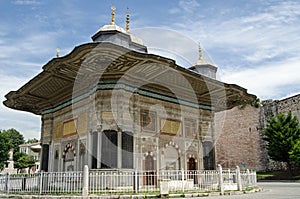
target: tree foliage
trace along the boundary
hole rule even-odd
[[[14,161],[14,167],[19,170],[26,169],[24,168],[29,168],[29,172],[30,170],[30,168],[34,166],[36,161],[35,160],[33,156],[22,152],[19,152],[15,153],[14,159],[15,163]]]
[[[15,154],[14,152],[13,159],[15,163],[20,157],[24,156],[24,153],[26,156],[26,153],[18,151],[19,152],[15,152]]]
[[[24,144],[25,142],[24,137],[21,133],[16,130],[12,128],[11,129],[5,130],[2,131],[7,134],[8,134],[9,137],[13,146],[14,152],[20,151],[19,150],[19,146],[20,144]]]
[[[31,138],[33,139],[29,139],[25,142],[28,143],[35,143],[40,141],[36,138]]]
[[[289,152],[291,158],[296,166],[300,167],[300,139],[298,140],[297,140],[295,144],[293,146],[292,151]]]
[[[3,134],[1,130],[0,133],[0,170],[4,169],[5,163],[8,159],[8,153],[9,151],[13,146],[8,135],[4,133]]]
[[[24,138],[22,134],[21,134],[16,130],[12,128],[13,129],[4,130],[0,130],[0,169],[3,169],[6,161],[8,160],[8,154],[9,150],[13,148],[15,153],[16,152],[19,151],[19,145],[24,143]]]
[[[264,140],[267,141],[267,148],[270,158],[276,161],[286,162],[290,170],[292,165],[295,161],[295,157],[299,157],[296,152],[292,152],[297,149],[296,145],[300,140],[300,131],[299,124],[298,120],[296,116],[292,116],[290,111],[287,115],[280,113],[275,117],[270,119],[266,127],[263,131],[264,136]]]

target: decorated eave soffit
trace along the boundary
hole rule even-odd
[[[174,60],[157,55],[138,52],[110,43],[103,42],[101,43],[88,43],[75,47],[73,51],[67,55],[62,57],[54,58],[43,66],[43,71],[28,82],[17,91],[11,91],[5,96],[7,100],[3,103],[8,107],[19,110],[31,112],[35,114],[41,114],[43,110],[51,108],[72,99],[72,95],[80,95],[94,88],[99,82],[116,81],[120,83],[128,83],[144,88],[170,94],[176,93],[176,97],[189,100],[190,94],[188,87],[192,88],[199,102],[215,106],[217,111],[231,108],[238,105],[250,103],[255,100],[256,96],[247,93],[247,90],[239,86],[232,84],[227,84],[201,75],[190,70],[177,65]],[[166,88],[172,87],[172,92]],[[216,99],[218,101],[213,103],[212,99]]]

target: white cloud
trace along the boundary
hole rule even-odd
[[[179,3],[179,7],[185,11],[185,12],[190,13],[191,13],[197,9],[200,5],[196,0],[180,0]]]
[[[0,129],[7,129],[14,128],[18,130],[21,134],[23,134],[26,139],[31,138],[39,138],[40,136],[40,117],[29,113],[13,110],[8,108],[4,106],[2,102],[5,100],[5,95],[9,92],[18,89],[28,81],[28,78],[21,77],[17,77],[12,75],[5,75],[5,74],[1,72],[0,75],[0,98],[1,102],[0,107],[0,125],[1,123]]]
[[[254,52],[253,51],[250,55],[246,55],[244,56],[245,60],[252,62],[258,62],[262,60],[269,59],[271,59],[282,54],[283,53],[285,53],[285,49],[279,47],[275,48],[277,47],[270,45],[272,46],[265,45],[267,46],[262,46]]]
[[[37,5],[41,4],[41,2],[36,0],[17,0],[13,1],[13,4],[18,5]]]
[[[300,59],[296,59],[283,62],[264,65],[254,68],[244,69],[240,69],[236,71],[226,68],[221,70],[221,75],[224,82],[237,84],[246,88],[252,93],[257,95],[263,99],[277,99],[283,96],[287,96],[287,92],[299,88],[300,84],[300,73],[298,73],[300,63]]]
[[[24,31],[20,37],[16,36],[15,33],[10,35],[14,30],[14,24],[2,24],[5,26],[1,26],[1,32],[6,34],[0,34],[0,52],[1,50],[0,59],[0,102],[1,100],[0,109],[0,129],[5,129],[14,128],[24,135],[26,139],[35,137],[36,138],[40,138],[40,117],[33,114],[15,110],[5,107],[2,102],[5,100],[5,95],[11,91],[17,90],[26,83],[41,70],[43,65],[49,58],[49,54],[53,54],[53,58],[55,54],[56,45],[58,37],[58,33],[54,32],[41,32],[34,28],[29,31]]]
[[[14,128],[20,132],[22,134],[23,134],[26,140],[30,138],[40,138],[41,133],[41,120],[40,116],[35,115],[30,113],[13,110],[10,109],[1,104],[0,109],[0,122],[1,124],[0,129],[7,129]]]
[[[25,34],[21,37],[23,38],[6,39],[5,44],[0,46],[1,55],[0,53],[1,58],[9,58],[14,56],[19,55],[22,57],[27,57],[25,56],[29,54],[31,55],[38,54],[39,56],[47,54],[52,48],[54,50],[53,54],[55,54],[55,52],[56,40],[59,34],[60,33],[52,32],[42,33],[38,33],[34,32],[36,33]]]
[[[148,27],[150,28],[144,28],[136,29],[132,30],[133,33],[143,39],[144,43],[148,48],[150,53],[159,54],[173,59],[176,57],[180,59],[180,63],[183,63],[187,68],[192,63],[194,63],[197,59],[198,43],[189,37],[184,35],[177,31],[165,28],[154,28]],[[159,35],[153,36],[159,32]]]
[[[68,5],[59,7],[56,12],[42,13],[38,10],[31,14],[22,14],[25,16],[17,28],[15,23],[9,23],[3,20],[0,24],[0,80],[0,125],[0,129],[5,129],[14,128],[21,132],[27,138],[40,138],[40,117],[33,114],[15,110],[5,107],[2,102],[5,100],[5,95],[11,91],[17,90],[31,79],[35,75],[42,70],[42,66],[48,61],[55,56],[56,47],[61,47],[61,56],[72,51],[75,45],[70,46],[68,39],[72,38],[72,29],[73,25],[82,27],[86,25],[82,20],[84,19],[83,15],[89,15],[89,13],[83,13],[80,8],[72,9],[72,3],[66,3]],[[23,1],[19,0],[12,2],[17,5],[38,5],[40,1]],[[78,35],[82,36],[82,30],[78,29]],[[71,24],[71,27],[66,28],[64,24]],[[60,43],[63,38],[64,43]]]
[[[296,54],[300,54],[300,33],[300,26],[298,25],[300,22],[300,3],[296,2],[275,2],[278,4],[268,7],[263,7],[251,12],[246,12],[239,17],[233,17],[234,15],[227,14],[220,22],[220,19],[214,20],[214,18],[210,19],[203,19],[202,16],[185,14],[181,21],[176,20],[173,25],[173,29],[179,29],[185,34],[190,36],[204,44],[208,50],[222,49],[226,50],[226,54],[236,54],[240,59],[235,58],[237,62],[251,62],[256,63],[279,57],[280,56],[292,56]]]
[[[181,12],[182,11],[178,8],[172,8],[168,10],[168,13],[171,14],[177,14]]]
[[[182,37],[198,39],[208,50],[208,54],[213,54],[212,59],[219,56],[218,60],[220,75],[223,81],[240,85],[246,88],[252,93],[257,95],[263,99],[271,98],[276,99],[281,98],[289,93],[296,93],[300,85],[300,73],[298,76],[297,69],[300,64],[300,27],[296,24],[300,24],[300,14],[299,3],[285,2],[244,15],[240,18],[224,18],[224,21],[199,21],[197,17],[193,18],[187,14],[181,21],[177,20],[172,24],[172,28],[181,31],[175,37],[167,34],[163,31],[159,30],[147,32],[142,37],[145,41],[149,40],[152,46],[159,46],[163,49],[167,49],[181,55],[191,62],[195,60],[197,53],[197,42],[188,43],[187,45],[183,44]],[[226,57],[217,54],[223,51]],[[160,34],[153,37],[158,31]],[[180,48],[180,51],[175,50]]]

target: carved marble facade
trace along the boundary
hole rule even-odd
[[[199,169],[211,169],[215,165],[207,165],[203,160],[203,142],[213,142],[214,138],[213,131],[207,127],[212,125],[213,112],[208,110],[202,110],[189,107],[182,108],[182,106],[161,100],[143,96],[120,90],[116,91],[106,90],[98,90],[95,94],[96,98],[92,98],[88,97],[72,105],[72,108],[67,105],[59,110],[42,116],[43,124],[42,140],[44,144],[49,143],[49,171],[66,171],[81,170],[86,163],[92,169],[106,168],[131,169],[146,170],[167,169],[171,170],[186,169],[194,170]],[[111,99],[113,91],[117,98],[117,104],[113,104]],[[208,157],[213,161],[214,148],[210,148],[213,152]],[[116,109],[116,113],[111,111]],[[154,162],[149,163],[150,159]]]

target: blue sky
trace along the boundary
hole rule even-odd
[[[197,45],[199,41],[204,50],[218,67],[218,79],[225,82],[237,84],[246,88],[252,93],[263,99],[281,99],[299,93],[300,77],[299,69],[300,65],[300,1],[262,0],[199,0],[165,1],[161,0],[141,1],[108,1],[91,0],[87,1],[75,0],[5,0],[0,2],[0,93],[1,101],[5,101],[4,95],[10,91],[18,89],[42,70],[42,66],[55,56],[56,48],[60,48],[62,56],[68,53],[77,45],[91,41],[90,37],[101,27],[110,22],[111,5],[116,5],[116,24],[125,28],[126,7],[130,8],[131,18],[130,26],[132,34],[137,34],[154,53],[158,48],[161,52],[165,48],[183,56],[186,61],[181,63],[186,67],[197,59]],[[40,117],[29,113],[7,109],[1,102],[0,109],[0,129],[16,128],[28,138],[40,137]],[[181,41],[183,37],[195,44],[190,46]],[[173,36],[168,36],[171,31]]]

